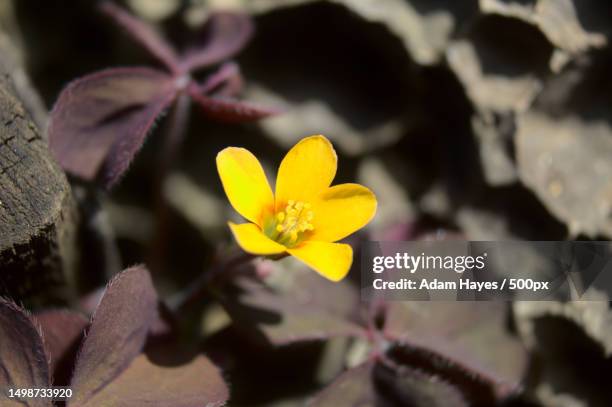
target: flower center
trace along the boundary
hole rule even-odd
[[[294,246],[301,241],[307,232],[314,230],[312,222],[314,218],[314,214],[309,203],[300,201],[289,200],[284,210],[278,211],[266,223],[264,232],[270,238],[281,244],[289,247]]]

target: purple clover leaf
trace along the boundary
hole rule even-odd
[[[214,120],[231,123],[254,121],[280,112],[236,99],[242,88],[243,81],[237,63],[227,61],[239,52],[251,38],[254,30],[252,22],[247,15],[231,12],[213,12],[198,34],[196,42],[181,53],[176,50],[151,27],[111,2],[103,2],[99,9],[126,30],[131,38],[161,62],[164,69],[141,67],[111,68],[82,77],[69,84],[61,93],[52,109],[48,130],[51,151],[65,170],[75,176],[90,181],[97,178],[108,188],[112,187],[127,169],[159,117],[172,106],[183,111],[182,117],[186,117],[184,111],[188,109],[190,100],[194,101],[206,116]],[[220,66],[201,83],[192,76],[198,69]],[[173,131],[183,133],[178,125]],[[181,135],[170,135],[177,140]]]
[[[179,366],[157,366],[141,352],[156,316],[157,296],[147,269],[139,265],[123,271],[109,283],[90,321],[78,313],[67,311],[48,311],[32,316],[10,301],[0,298],[0,390],[0,405],[52,406],[52,401],[42,398],[24,399],[23,403],[3,392],[9,388],[42,388],[54,385],[68,385],[73,393],[66,406],[94,406],[105,405],[128,406],[221,406],[228,400],[228,389],[216,367],[205,356],[197,356],[187,363]],[[68,380],[67,372],[72,374]]]
[[[261,263],[255,267],[275,267],[270,271],[244,275],[232,280],[232,295],[223,296],[223,305],[238,330],[246,336],[275,348],[313,341],[323,341],[341,337],[368,343],[368,354],[362,364],[349,368],[308,405],[318,406],[388,405],[478,407],[501,405],[510,398],[520,395],[521,383],[527,368],[527,353],[518,339],[505,329],[506,304],[497,304],[481,307],[478,303],[418,302],[382,301],[360,302],[358,292],[348,280],[332,286],[303,268],[290,269],[279,264]],[[263,279],[256,276],[268,274]]]

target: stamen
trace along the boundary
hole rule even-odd
[[[314,226],[312,222],[314,218],[314,213],[311,209],[311,204],[307,202],[289,200],[284,209],[274,214],[269,223],[269,227],[266,227],[266,234],[272,239],[284,245],[293,246],[298,243],[304,238],[304,234],[314,230]]]

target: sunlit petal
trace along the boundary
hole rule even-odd
[[[340,281],[346,276],[350,269],[352,262],[353,254],[351,246],[346,244],[322,242],[309,241],[296,248],[286,250],[291,254],[326,278],[332,281]]]
[[[276,183],[276,208],[278,209],[284,205],[290,200],[308,202],[314,199],[330,185],[336,173],[337,165],[337,157],[332,145],[324,136],[317,135],[305,138],[295,145],[286,155],[279,168]]]
[[[252,222],[261,225],[264,212],[273,210],[274,202],[273,194],[260,163],[254,155],[244,148],[229,147],[221,151],[217,156],[217,168],[226,194],[231,204],[238,213]]]
[[[367,188],[361,185],[348,183],[333,186],[321,195],[320,199],[313,203],[313,210],[314,216],[313,220],[314,230],[310,240],[333,242],[342,239],[363,227],[372,219],[376,211],[377,203],[375,195]]]
[[[270,255],[283,253],[287,250],[284,246],[270,239],[262,233],[258,226],[252,223],[236,224],[229,222],[230,228],[237,242],[242,249],[252,254],[261,255]]]

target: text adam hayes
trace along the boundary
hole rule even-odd
[[[457,281],[449,281],[445,279],[434,278],[434,273],[454,272],[461,275],[466,271],[478,271],[485,272],[487,253],[477,256],[446,256],[421,254],[416,256],[405,253],[397,253],[392,256],[375,256],[372,260],[372,270],[376,275],[388,271],[392,273],[407,271],[411,274],[421,271],[429,272],[429,277],[407,278],[397,278],[387,281],[383,278],[375,278],[372,282],[373,289],[378,290],[465,290],[482,292],[483,291],[502,291],[506,290],[532,292],[551,289],[548,281],[536,281],[530,278],[511,278],[500,281],[480,281],[467,278],[461,278]],[[390,277],[389,272],[384,277]]]
[[[373,279],[373,287],[378,290],[472,290],[470,291],[496,290],[500,289],[500,283],[493,281],[488,281],[484,282],[480,281],[473,281],[469,279],[461,279],[458,281],[441,281],[435,278],[430,280],[424,278],[416,280],[414,279],[403,278],[397,281],[385,281],[382,279]]]
[[[411,255],[407,253],[397,253],[392,256],[375,256],[372,261],[372,272],[379,274],[387,270],[392,271],[407,271],[412,274],[420,270],[435,271],[453,271],[461,275],[466,271],[481,270],[485,268],[486,252],[478,256],[451,256],[429,255],[422,253],[418,255]],[[436,278],[430,279],[423,278],[419,279],[400,278],[394,281],[386,281],[381,278],[373,279],[373,287],[378,290],[475,290],[479,291],[486,290],[499,290],[499,283],[493,282],[472,281],[468,279],[461,279],[457,281],[441,281]]]

